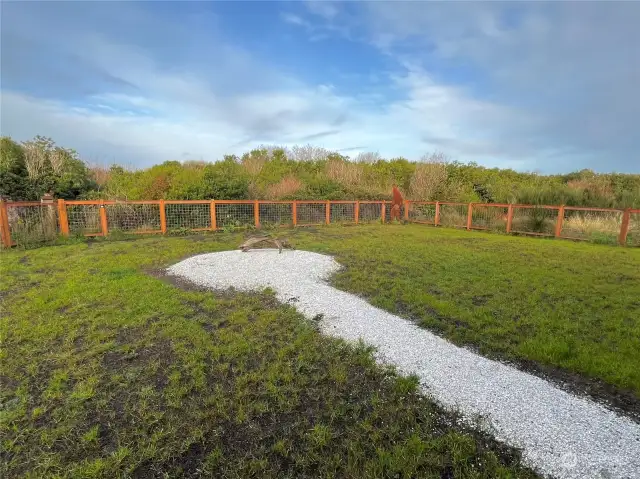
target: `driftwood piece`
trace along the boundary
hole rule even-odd
[[[243,252],[247,252],[252,248],[262,243],[267,244],[271,244],[278,248],[280,254],[283,248],[292,249],[293,248],[286,239],[282,239],[274,238],[267,236],[258,236],[246,239],[239,247]]]

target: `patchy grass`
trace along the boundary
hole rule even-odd
[[[0,428],[2,477],[275,477],[534,477],[531,472],[520,467],[517,453],[457,425],[454,417],[417,393],[415,378],[401,378],[374,364],[370,351],[322,336],[292,308],[277,303],[272,294],[221,294],[180,288],[147,273],[189,255],[232,248],[240,243],[240,236],[224,234],[194,238],[149,238],[132,241],[101,241],[0,254],[1,333],[3,345],[0,358]],[[398,260],[382,242],[397,235],[417,235],[417,229],[343,229],[295,233],[301,245],[339,252],[342,260],[355,267],[378,250],[384,256],[374,281],[402,266],[386,266]],[[362,287],[360,280],[343,275],[337,280],[355,290]],[[343,242],[350,242],[356,248],[351,256]],[[384,304],[386,292],[376,301]]]
[[[362,295],[373,304],[386,310],[418,320],[421,324],[458,344],[474,346],[487,355],[514,360],[531,367],[548,366],[595,379],[635,396],[636,413],[640,394],[640,249],[615,247],[562,240],[517,237],[436,228],[419,225],[389,225],[385,227],[329,228],[322,234],[296,232],[294,244],[298,247],[335,254],[338,261],[348,267],[335,278],[336,287]]]

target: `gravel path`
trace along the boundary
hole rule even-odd
[[[233,287],[243,290],[261,289],[268,286],[276,290],[279,300],[294,303],[297,309],[310,318],[322,313],[321,329],[327,334],[350,340],[362,339],[365,343],[376,347],[379,360],[395,365],[401,373],[418,375],[424,391],[445,407],[457,407],[471,422],[480,415],[484,418],[479,425],[499,440],[522,449],[525,462],[542,474],[562,478],[640,478],[640,425],[616,414],[589,400],[577,397],[561,390],[544,380],[458,347],[405,320],[374,307],[362,299],[329,286],[325,280],[341,267],[331,257],[304,251],[255,250],[247,253],[231,251],[195,256],[170,267],[167,272],[213,289]]]

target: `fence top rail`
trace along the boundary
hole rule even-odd
[[[510,205],[506,203],[472,203],[474,207],[491,207],[504,208],[508,208]]]
[[[186,204],[205,204],[209,205],[210,204],[212,200],[164,200],[164,203],[168,205],[175,204],[173,205]]]
[[[560,209],[561,206],[538,205],[516,204],[512,204],[513,208],[526,209],[547,209],[556,210]]]
[[[57,203],[42,203],[38,201],[20,201],[16,202],[7,202],[5,203],[6,207],[14,207],[43,206],[50,206]]]
[[[470,203],[456,202],[439,202],[441,206],[442,205],[459,206],[468,206],[469,204]]]
[[[133,200],[131,201],[120,201],[106,202],[105,200],[104,204],[115,205],[141,204],[155,205],[159,205],[160,204],[160,200]]]
[[[606,212],[620,212],[620,213],[624,212],[624,209],[613,208],[581,207],[565,206],[564,210],[579,211],[583,211]]]
[[[439,202],[433,201],[428,201],[414,200],[410,200],[407,202],[411,204],[426,205],[435,205]]]
[[[640,213],[640,209],[630,209],[629,212],[635,214]]]
[[[112,202],[104,201],[103,203],[99,200],[68,200],[70,201],[65,201],[65,204],[73,206],[74,205],[92,205],[99,206],[100,204],[107,204],[114,203],[116,202]]]

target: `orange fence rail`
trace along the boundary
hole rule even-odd
[[[193,200],[115,201],[108,200],[78,201],[44,201],[38,202],[0,202],[0,240],[3,247],[54,240],[57,236],[104,236],[117,231],[136,234],[164,234],[176,231],[213,231],[239,227],[263,228],[288,226],[295,227],[329,224],[353,224],[390,221],[391,203],[387,201],[327,201]],[[487,230],[535,236],[544,236],[580,240],[616,241],[622,245],[640,246],[640,209],[587,208],[563,206],[425,201],[405,201],[400,215],[406,222],[471,230]]]

